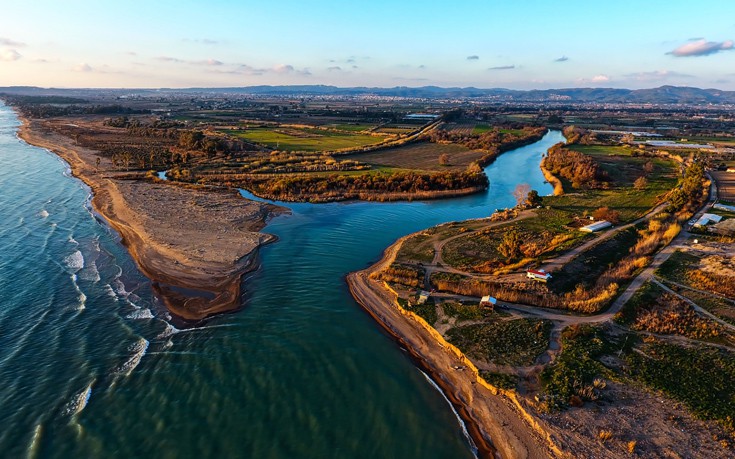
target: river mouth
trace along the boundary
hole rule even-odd
[[[491,182],[488,192],[446,201],[377,203],[284,204],[293,214],[274,217],[264,230],[279,237],[279,242],[260,249],[260,268],[247,274],[243,296],[246,307],[236,314],[221,314],[186,328],[178,326],[113,233],[92,218],[84,205],[88,192],[76,181],[62,175],[66,167],[54,157],[19,142],[11,133],[18,120],[5,108],[0,109],[0,132],[0,181],[8,199],[1,200],[0,244],[6,257],[0,265],[0,317],[3,325],[0,379],[6,382],[0,398],[0,413],[6,428],[0,434],[0,447],[8,456],[79,457],[150,457],[164,450],[175,457],[192,458],[207,456],[291,458],[472,457],[472,450],[452,410],[405,354],[352,299],[343,277],[380,258],[384,249],[399,237],[440,223],[488,216],[497,208],[513,206],[512,189],[523,180],[544,195],[550,192],[538,168],[541,155],[562,136],[552,131],[540,143],[502,154],[486,171]],[[211,300],[212,294],[184,290],[172,292]]]

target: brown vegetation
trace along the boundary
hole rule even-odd
[[[601,169],[597,163],[590,157],[581,153],[563,148],[563,144],[558,144],[549,149],[544,165],[552,174],[557,175],[571,182],[572,187],[579,189],[594,189],[607,188],[610,179],[605,171]]]

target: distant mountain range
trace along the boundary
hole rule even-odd
[[[293,85],[289,86],[257,86],[220,88],[150,89],[64,89],[29,87],[0,87],[0,94],[49,95],[58,95],[84,97],[92,97],[96,94],[118,95],[191,94],[219,94],[293,96],[363,96],[372,95],[386,97],[426,98],[431,99],[464,98],[471,99],[478,98],[512,102],[542,102],[660,104],[735,104],[735,91],[727,91],[716,89],[703,89],[691,87],[664,86],[648,89],[576,88],[537,90],[483,89],[471,87],[460,88],[456,87],[445,88],[436,86],[379,88],[380,87],[341,87],[322,85]]]

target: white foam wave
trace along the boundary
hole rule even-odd
[[[68,268],[76,272],[84,267],[84,258],[81,251],[77,250],[77,251],[70,255],[69,255],[62,260]]]
[[[166,324],[166,328],[155,338],[160,339],[169,337],[175,334],[192,332],[193,331],[209,329],[218,328],[225,328],[230,327],[235,325],[233,324],[224,324],[204,326],[187,328],[183,329],[179,329],[169,323],[164,321]]]
[[[166,322],[166,328],[155,338],[160,339],[161,339],[169,337],[181,331],[172,325],[170,323]]]
[[[79,298],[79,303],[77,306],[76,310],[79,311],[86,309],[86,303],[87,297],[83,292],[79,291],[79,295],[78,300]]]
[[[68,242],[72,243],[73,244],[78,245],[78,241],[75,240],[71,234],[68,238]]]
[[[143,319],[151,319],[154,317],[151,311],[152,310],[145,308],[147,309],[137,310],[125,317],[128,319],[140,320]]]
[[[49,217],[49,213],[45,209],[38,213],[41,218],[45,218]]]
[[[94,381],[92,381],[85,389],[77,394],[68,402],[63,411],[63,414],[69,416],[73,416],[79,413],[86,407],[91,396],[92,388]]]
[[[478,450],[468,431],[465,423],[459,415],[450,401],[438,385],[427,374],[420,370],[419,370],[426,379],[442,396],[448,404],[454,414],[460,425],[462,431],[465,438],[468,442],[471,448],[471,450],[475,458],[478,458]]]
[[[122,365],[115,370],[115,373],[127,376],[131,374],[133,370],[137,367],[148,348],[149,342],[143,338],[138,338],[140,339],[127,348],[132,354]]]
[[[110,284],[106,284],[104,288],[108,295],[109,296],[112,298],[117,299],[117,295]]]
[[[38,450],[43,429],[40,423],[35,426],[31,440],[28,449],[28,453],[26,457],[30,459],[34,458],[38,455]]]
[[[81,279],[93,282],[99,282],[101,278],[95,261],[91,261],[80,273],[80,277]]]

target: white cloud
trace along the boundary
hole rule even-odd
[[[601,74],[593,77],[592,76],[591,82],[596,83],[606,82],[610,81],[610,77],[606,75]]]
[[[471,55],[466,57],[466,60],[471,60],[469,61],[475,60],[479,60],[479,56],[477,55]]]
[[[16,61],[22,58],[22,55],[15,50],[13,49],[3,49],[5,50],[0,50],[0,61]]]
[[[732,50],[734,45],[733,40],[728,40],[720,42],[709,42],[702,38],[697,40],[691,41],[680,46],[668,53],[676,57],[685,57],[704,56],[714,54],[721,51]]]
[[[303,75],[311,75],[311,72],[307,69],[302,69],[300,70],[295,68],[289,64],[280,64],[275,66],[271,69],[273,73],[282,74],[288,74],[295,73]]]
[[[86,73],[93,72],[94,70],[89,64],[85,63],[80,63],[72,68],[73,71],[78,72]]]
[[[23,47],[27,45],[25,43],[16,41],[5,37],[0,37],[0,45],[2,46],[15,47],[13,48]]]

